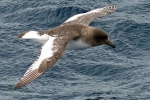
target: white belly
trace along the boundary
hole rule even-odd
[[[73,40],[68,43],[66,49],[69,50],[83,49],[86,48],[91,47],[91,45],[87,44],[81,41],[83,40],[80,39],[76,41]]]
[[[73,40],[71,41],[67,44],[66,49],[69,50],[83,49],[86,48],[91,47],[91,45],[87,44],[82,41],[82,39],[80,39],[75,41]],[[44,44],[47,40],[49,37],[47,34],[45,34],[41,36],[37,36],[36,38],[34,37],[35,38],[30,38],[31,39],[40,43]],[[62,42],[63,42],[63,41],[62,40]],[[28,38],[28,39],[29,39],[29,38]]]

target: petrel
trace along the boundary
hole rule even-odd
[[[34,40],[43,44],[41,48],[40,53],[35,61],[29,68],[25,73],[19,82],[14,88],[14,90],[18,89],[24,86],[32,81],[38,77],[42,74],[48,69],[53,66],[56,62],[63,54],[66,49],[70,50],[71,49],[75,50],[76,49],[82,49],[95,46],[101,45],[105,44],[110,46],[115,49],[115,45],[111,43],[108,39],[108,37],[107,33],[101,30],[91,26],[89,26],[90,22],[96,18],[105,16],[113,12],[117,9],[117,7],[113,5],[109,5],[111,6],[106,6],[101,8],[95,9],[88,12],[75,15],[66,20],[66,21],[59,26],[47,30],[39,31],[27,31],[22,33],[18,35],[18,38],[25,39],[30,39]]]

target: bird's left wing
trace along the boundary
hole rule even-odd
[[[113,5],[109,5],[111,6],[107,6],[100,8],[95,9],[88,12],[75,15],[66,20],[62,25],[72,24],[76,24],[74,23],[78,24],[82,24],[89,25],[91,21],[99,17],[102,17],[112,13],[117,9],[117,7]]]
[[[14,88],[14,90],[15,90],[24,86],[32,81],[38,77],[45,71],[49,68],[53,66],[52,65],[56,63],[56,62],[62,55],[65,50],[67,43],[73,38],[68,36],[63,36],[61,37],[51,37],[47,40],[43,46],[42,45],[41,51],[39,55],[37,60],[32,64],[23,76],[20,81]]]

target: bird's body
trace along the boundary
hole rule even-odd
[[[21,33],[18,37],[18,38],[25,39],[30,39],[34,40],[43,44],[39,55],[37,59],[29,68],[20,81],[14,88],[15,89],[21,88],[23,86],[29,83],[38,77],[49,68],[53,66],[56,62],[62,55],[66,49],[82,49],[94,46],[103,45],[101,44],[106,44],[114,48],[116,47],[108,40],[108,36],[107,33],[99,29],[89,26],[90,22],[96,18],[104,16],[109,14],[113,12],[117,9],[116,6],[107,6],[105,7],[92,10],[86,13],[78,14],[72,17],[67,20],[60,26],[46,30],[42,31],[28,31]]]

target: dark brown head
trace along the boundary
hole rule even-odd
[[[95,44],[95,45],[99,45],[106,44],[112,47],[113,48],[115,48],[115,45],[111,43],[108,39],[108,36],[105,32],[98,29],[94,29],[93,32],[94,33],[93,36],[93,40]]]

